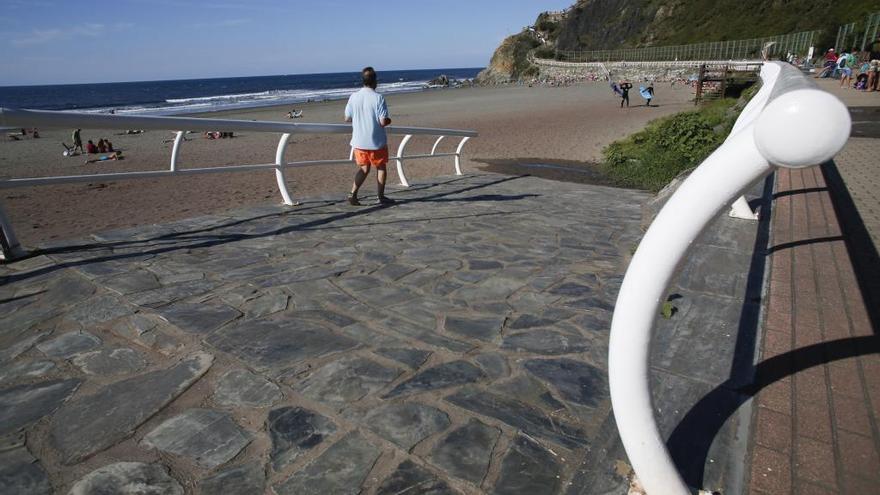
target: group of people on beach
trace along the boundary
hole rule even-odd
[[[40,137],[39,133],[36,127],[29,130],[22,127],[19,132],[7,133],[9,140],[18,141],[29,136],[30,135],[33,139],[39,139]]]
[[[841,88],[858,90],[871,92],[880,90],[880,37],[871,44],[868,50],[860,50],[856,47],[837,53],[834,48],[829,48],[823,57],[823,68],[816,74],[815,78],[832,78],[839,79]]]
[[[61,143],[65,150],[62,155],[69,157],[82,153],[92,155],[110,153],[108,155],[86,160],[85,164],[109,160],[121,160],[123,157],[121,151],[115,150],[111,141],[107,138],[100,138],[97,144],[91,140],[87,140],[85,147],[82,142],[81,129],[78,128],[73,131],[71,136],[72,140],[72,145],[68,146],[65,142]]]
[[[629,92],[633,87],[632,83],[625,79],[618,82],[611,81],[610,85],[613,92],[621,98],[620,104],[620,108],[623,108],[624,106],[629,107]],[[646,81],[647,86],[642,85],[639,89],[639,93],[646,101],[645,106],[651,107],[651,102],[654,97],[654,87],[652,82]]]

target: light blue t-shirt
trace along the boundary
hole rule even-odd
[[[385,130],[380,123],[382,119],[390,117],[384,97],[369,87],[365,87],[350,96],[345,109],[345,119],[352,119],[352,138],[350,143],[352,147],[364,150],[378,150],[387,146],[387,138]]]

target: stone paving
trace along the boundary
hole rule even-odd
[[[121,493],[136,488],[151,493],[253,494],[418,493],[577,494],[626,492],[629,472],[609,409],[606,356],[611,311],[629,254],[640,238],[641,203],[650,197],[635,191],[488,174],[439,179],[394,193],[398,206],[351,208],[337,197],[315,198],[295,207],[266,206],[174,223],[106,233],[44,247],[44,253],[0,269],[0,493]],[[751,359],[750,322],[760,304],[742,302],[757,289],[749,277],[757,227],[722,216],[698,244],[672,293],[677,312],[670,320],[660,320],[653,356],[657,412],[675,455],[693,481],[726,488],[740,484],[745,448],[737,431],[748,426],[748,414],[709,420],[686,415],[711,390],[725,404],[741,400],[728,378],[738,359]]]

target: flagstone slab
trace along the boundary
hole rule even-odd
[[[5,451],[0,451],[0,493],[12,495],[52,495],[53,489],[46,472],[41,463],[29,452],[27,448],[22,446]]]
[[[459,360],[441,364],[423,371],[401,383],[384,397],[389,398],[456,386],[475,382],[485,377],[485,375],[480,368],[466,361]]]
[[[412,348],[400,348],[382,347],[384,348],[375,349],[374,352],[380,355],[404,364],[411,368],[416,369],[422,365],[432,353],[431,352]]]
[[[252,440],[251,436],[238,426],[228,413],[207,409],[190,409],[165,421],[146,435],[141,442],[145,446],[191,459],[201,466],[210,469],[220,466],[234,457]]]
[[[141,353],[131,348],[106,348],[97,351],[78,355],[72,359],[73,363],[86,374],[106,376],[125,374],[131,374],[144,368],[147,363],[145,359]]]
[[[270,406],[282,398],[281,390],[277,385],[247,370],[241,369],[234,369],[225,373],[218,381],[213,398],[218,405],[226,407],[247,407],[258,408]]]
[[[159,464],[149,464],[137,462],[118,462],[97,469],[88,474],[75,483],[71,489],[68,495],[106,495],[110,494],[119,495],[183,495],[184,491],[179,482],[170,476],[166,467]]]
[[[384,480],[377,490],[376,495],[396,495],[409,494],[432,495],[458,495],[458,491],[452,489],[445,481],[441,480],[433,473],[409,460],[405,460]]]
[[[282,371],[292,367],[302,360],[322,357],[332,353],[346,351],[356,347],[360,344],[351,338],[336,334],[312,322],[292,317],[279,319],[252,321],[244,321],[236,325],[228,326],[209,336],[206,341],[217,349],[234,355],[261,371],[269,370]]]
[[[352,403],[371,393],[378,391],[394,381],[401,373],[399,369],[388,367],[371,360],[360,357],[353,357],[340,359],[325,365],[294,387],[304,395],[317,401],[337,406],[341,406]]]
[[[63,404],[77,389],[83,381],[79,379],[72,378],[64,380],[55,380],[41,383],[20,385],[6,389],[0,391],[0,436],[15,432],[45,416],[51,414]]]
[[[102,341],[100,338],[87,332],[71,332],[59,336],[55,338],[37,345],[37,349],[47,356],[52,357],[67,359],[82,353],[90,351],[101,345]]]
[[[52,372],[57,367],[53,361],[39,360],[35,361],[24,361],[0,369],[0,384],[11,382],[22,379],[29,379],[40,378]]]
[[[410,402],[399,404],[391,404],[374,409],[365,416],[363,424],[375,433],[407,450],[429,436],[443,430],[450,425],[450,421],[446,413],[436,408],[422,404]]]
[[[251,463],[243,466],[238,466],[223,470],[211,476],[205,478],[200,482],[198,493],[202,495],[257,495],[265,493],[266,478],[263,466],[259,463]]]
[[[520,435],[515,440],[502,462],[501,472],[492,492],[493,495],[552,495],[557,494],[561,483],[559,476],[561,469],[555,457],[543,447],[532,441]]]
[[[211,304],[185,303],[178,303],[161,309],[160,313],[168,322],[189,333],[207,334],[242,315],[239,311],[227,305],[215,303]]]
[[[283,407],[270,411],[266,427],[272,443],[270,458],[273,469],[277,472],[290,464],[306,452],[316,447],[338,430],[336,426],[329,418],[315,412],[299,407]]]
[[[209,369],[213,361],[213,356],[206,353],[197,353],[170,367],[122,380],[106,386],[90,396],[82,397],[68,403],[55,414],[50,430],[50,441],[65,464],[72,464],[115,444],[127,437],[139,426],[182,393]]]
[[[578,426],[562,420],[551,418],[548,413],[534,405],[523,403],[507,395],[501,395],[474,387],[469,387],[444,398],[449,402],[465,409],[487,416],[495,418],[516,428],[520,429],[533,436],[539,437],[568,448],[576,448],[588,445],[587,433]]]
[[[380,454],[380,449],[367,441],[363,436],[356,432],[352,432],[333,445],[303,469],[274,487],[276,495],[324,495],[328,494],[355,495],[361,493],[361,485]]]
[[[501,432],[498,428],[492,427],[472,418],[466,425],[454,430],[435,446],[430,455],[430,459],[432,463],[442,468],[451,475],[471,482],[479,486],[486,474],[490,463],[493,450]]]
[[[553,359],[541,360],[537,359],[524,362],[524,367],[532,374],[560,392],[562,399],[586,406],[595,407],[610,397],[607,382],[607,374],[598,368],[587,363],[569,359]]]

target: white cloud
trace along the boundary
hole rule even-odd
[[[109,27],[100,23],[88,23],[68,28],[57,28],[33,29],[30,33],[16,37],[12,37],[12,44],[18,46],[38,45],[57,41],[68,40],[83,37],[98,37],[109,31],[114,32],[133,29],[134,23],[115,23]]]

